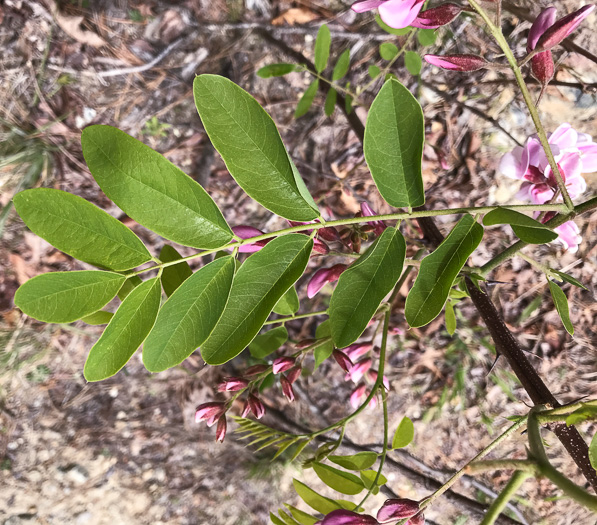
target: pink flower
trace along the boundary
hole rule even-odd
[[[332,354],[332,355],[341,368],[346,372],[349,372],[352,367],[353,367],[353,363],[349,357],[345,353],[340,350],[335,349]]]
[[[548,28],[546,28],[536,43],[537,47],[548,50],[557,45],[570,35],[594,9],[595,5],[586,5],[578,10],[560,19],[554,23]]]
[[[384,23],[393,28],[404,28],[412,24],[423,7],[424,0],[365,0],[353,4],[352,8],[355,12],[360,13],[372,10],[377,8],[380,16]]]
[[[406,518],[410,518],[419,512],[419,503],[416,501],[404,498],[398,499],[389,499],[385,501],[383,505],[379,510],[377,514],[377,520],[382,523],[394,522]]]
[[[361,400],[365,397],[366,393],[366,385],[362,383],[355,388],[351,394],[350,399],[350,403],[353,408],[356,409],[360,406]]]
[[[296,361],[295,358],[284,356],[285,357],[280,357],[274,360],[273,364],[272,369],[273,374],[277,374],[288,370],[293,367]]]
[[[367,372],[367,377],[370,381],[375,382],[377,379],[378,375],[378,371],[373,369],[372,369]],[[388,378],[384,375],[382,378],[382,383],[385,389],[388,391],[390,390],[390,386]]]
[[[242,239],[247,239],[261,235],[265,233],[260,230],[251,226],[244,225],[240,225],[232,228],[233,233],[238,237]],[[238,251],[241,253],[253,253],[260,250],[264,246],[272,239],[265,239],[260,241],[253,243],[240,246]]]
[[[435,55],[427,54],[423,57],[428,63],[444,69],[465,72],[470,72],[480,70],[487,66],[488,62],[483,58],[479,56],[470,54],[448,55]]]
[[[218,421],[218,423],[216,429],[216,442],[223,442],[226,434],[227,427],[226,420],[225,416],[221,416]]]
[[[311,278],[307,286],[307,294],[308,298],[312,298],[328,283],[336,281],[344,270],[347,268],[347,264],[337,264],[329,268],[322,268],[316,271]]]
[[[517,147],[502,157],[499,168],[500,172],[511,178],[524,180],[517,197],[523,200],[529,200],[536,204],[543,204],[552,198],[557,185],[546,156],[537,136],[535,135],[528,138],[524,147]],[[597,171],[597,145],[588,134],[579,133],[568,124],[564,122],[552,133],[547,136],[556,161],[565,179],[565,183],[571,198],[575,199],[585,191],[586,183],[581,174],[589,172]]]
[[[343,352],[349,357],[351,361],[353,361],[369,352],[373,348],[372,342],[367,342],[365,343],[355,343],[344,349],[343,348]]]
[[[293,389],[290,381],[283,375],[280,376],[280,381],[282,389],[283,394],[288,400],[290,402],[294,401],[295,398]]]
[[[355,383],[361,380],[365,373],[368,371],[372,364],[372,359],[368,357],[360,360],[356,362],[352,368],[348,372],[345,377],[345,381],[351,380]]]
[[[242,378],[229,377],[231,378],[225,378],[218,386],[218,391],[222,392],[233,391],[237,391],[245,389],[248,385],[248,381]]]
[[[218,402],[210,402],[201,404],[197,407],[195,417],[195,421],[198,423],[204,420],[207,420],[207,426],[211,427],[226,411],[224,403]]]
[[[339,509],[333,511],[325,516],[323,520],[316,523],[320,525],[379,525],[379,523],[376,519],[369,515],[363,515],[344,509]]]
[[[564,248],[572,253],[576,252],[582,240],[578,226],[573,221],[569,221],[553,229],[560,236],[553,242],[560,242],[564,247]]]
[[[377,235],[381,235],[386,228],[387,228],[386,224],[382,221],[374,221],[367,223],[375,228],[373,229]],[[379,215],[365,202],[361,202],[361,212],[364,217]]]
[[[463,10],[460,6],[452,3],[445,3],[436,7],[420,12],[416,19],[411,24],[412,27],[434,29],[447,24],[454,20]]]
[[[548,28],[553,25],[556,17],[556,9],[553,7],[548,7],[542,11],[533,24],[529,32],[527,43],[527,52],[534,50],[539,39]],[[553,76],[554,70],[554,64],[551,51],[547,50],[536,55],[531,59],[531,68],[534,76],[543,84],[547,84]]]
[[[262,403],[257,397],[252,394],[249,394],[248,401],[248,405],[250,410],[254,415],[257,419],[261,419],[265,413],[265,408]]]

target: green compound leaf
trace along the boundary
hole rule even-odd
[[[301,70],[301,67],[295,64],[285,63],[276,63],[267,65],[259,69],[256,74],[260,77],[266,79],[264,78],[278,77],[283,76],[292,72],[299,71]]]
[[[351,473],[343,471],[322,463],[314,462],[313,464],[313,468],[318,477],[328,486],[334,490],[343,494],[352,495],[360,493],[364,488],[363,483],[359,477]]]
[[[409,90],[396,80],[390,79],[383,86],[372,104],[367,120],[364,141],[364,154],[373,178],[383,198],[393,207],[415,207],[424,204],[425,200],[422,175],[422,158],[424,135],[424,120],[421,107]]]
[[[257,359],[263,359],[277,350],[288,340],[288,332],[284,326],[280,326],[266,332],[255,337],[253,341],[250,343],[249,348],[251,355]]]
[[[330,52],[331,40],[331,33],[329,27],[323,23],[319,30],[316,39],[314,52],[315,56],[314,63],[316,71],[320,74],[326,68],[328,61]]]
[[[381,57],[385,60],[389,61],[395,58],[398,53],[398,47],[394,44],[390,42],[383,42],[379,47],[379,52]]]
[[[566,295],[557,284],[550,280],[549,281],[549,286],[550,292],[558,313],[566,330],[570,335],[574,335],[574,328],[570,320],[568,303]]]
[[[233,234],[214,201],[200,185],[156,151],[114,127],[102,125],[95,125],[84,128],[81,139],[83,154],[90,170],[97,183],[107,196],[134,220],[165,238],[183,245],[206,249],[219,247],[229,242]]]
[[[227,305],[213,332],[201,347],[201,353],[205,361],[211,365],[223,364],[241,353],[255,337],[279,300],[304,272],[309,259],[313,243],[309,237],[299,234],[289,234],[274,239],[263,248],[246,259],[235,276]]]
[[[298,174],[293,167],[273,120],[254,98],[241,88],[226,78],[214,75],[199,75],[194,82],[194,96],[196,106],[206,131],[212,143],[223,159],[231,175],[249,196],[271,211],[287,219],[299,221],[307,221],[318,217],[319,213],[312,200],[306,200],[296,178]]]
[[[351,50],[347,49],[342,52],[338,58],[333,70],[332,75],[332,81],[336,81],[342,79],[347,73],[349,69],[350,65],[350,51]]]
[[[324,107],[324,112],[327,117],[331,116],[335,109],[337,98],[337,91],[331,87],[326,97]]]
[[[355,342],[365,329],[377,310],[381,302],[396,284],[402,272],[406,249],[404,238],[397,229],[389,227],[382,234],[358,261],[345,270],[340,277],[331,298],[329,311],[332,340],[337,348],[344,348]]]
[[[143,350],[143,362],[149,372],[160,372],[179,364],[191,355],[209,336],[221,316],[229,296],[235,271],[235,261],[233,257],[228,256],[217,259],[198,270],[181,284],[161,308],[154,327],[146,341]]]
[[[332,455],[328,457],[328,460],[347,469],[361,471],[369,468],[377,461],[378,455],[377,453],[369,451],[365,451],[352,455],[346,456]]]
[[[151,260],[151,255],[138,237],[122,223],[104,211],[82,198],[57,189],[39,188],[20,192],[14,198],[15,208],[31,231],[44,239],[58,249],[80,260],[96,266],[118,271],[134,268]]]
[[[164,267],[162,272],[161,279],[162,286],[167,296],[170,297],[181,284],[193,274],[192,270],[186,261],[185,261],[175,265]],[[182,259],[182,257],[176,249],[169,245],[165,244],[160,252],[159,259],[163,262],[170,262]]]
[[[396,430],[393,437],[392,444],[392,449],[403,448],[409,445],[413,441],[414,437],[414,426],[412,422],[409,418],[405,416],[401,421]]]
[[[14,298],[15,304],[24,313],[38,320],[50,323],[69,323],[98,311],[114,298],[120,288],[125,281],[125,276],[113,272],[97,271],[74,271],[70,272],[55,272],[39,275],[25,282],[17,291]]]
[[[455,332],[457,324],[454,307],[451,301],[447,301],[445,307],[445,321],[446,329],[449,335],[453,336]]]
[[[85,323],[91,325],[99,325],[108,324],[112,318],[114,314],[110,312],[104,310],[100,310],[96,312],[82,318],[80,320]]]
[[[552,231],[545,225],[539,222],[534,219],[516,211],[506,208],[498,208],[486,214],[483,220],[484,226],[490,226],[500,224],[509,224],[512,228],[515,234],[523,241],[532,244],[541,244],[553,241],[558,237],[558,234]]]
[[[136,287],[125,299],[115,314],[99,339],[90,351],[84,367],[84,375],[87,381],[100,381],[112,376],[122,369],[143,342],[152,328],[159,310],[161,297],[161,287],[158,277],[148,280]]]
[[[424,326],[437,317],[443,308],[455,279],[469,257],[479,244],[483,236],[483,228],[476,222],[472,216],[467,214],[461,219],[448,236],[436,250],[422,260],[418,275],[413,286],[408,295],[405,306],[405,316],[410,326],[416,327]]]
[[[421,56],[417,53],[413,51],[406,51],[404,55],[405,66],[410,73],[414,76],[418,76],[421,71],[422,65],[422,61]]]
[[[298,295],[294,286],[285,293],[274,307],[273,312],[282,315],[289,316],[294,314],[298,311],[300,307],[300,303]]]
[[[296,479],[293,479],[293,485],[300,498],[308,505],[315,510],[325,515],[335,510],[342,508],[340,504],[329,498],[322,496],[306,485]]]
[[[315,79],[304,92],[298,103],[295,111],[294,118],[297,119],[305,115],[310,109],[318,90],[319,86],[319,79]]]

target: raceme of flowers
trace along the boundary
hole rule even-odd
[[[517,147],[501,159],[499,171],[508,177],[524,181],[516,198],[530,201],[535,204],[543,204],[551,200],[557,192],[558,187],[544,151],[537,136],[530,136],[523,147]],[[548,140],[569,194],[572,199],[579,197],[586,189],[586,181],[581,174],[597,172],[597,145],[590,135],[578,132],[572,128],[570,124],[563,123],[553,133],[548,135]],[[574,222],[570,221],[554,229],[559,235],[558,240],[566,249],[575,253],[581,240],[578,227]]]

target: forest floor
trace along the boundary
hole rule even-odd
[[[384,65],[377,48],[383,40],[403,45],[407,37],[386,34],[366,15],[356,15],[338,0],[307,1],[227,0],[165,2],[161,0],[103,1],[6,0],[0,6],[0,119],[0,524],[190,524],[244,525],[265,523],[284,502],[303,507],[291,485],[295,476],[326,492],[311,470],[304,471],[281,460],[271,462],[272,451],[252,452],[230,432],[224,444],[215,444],[213,430],[193,421],[196,405],[215,398],[214,385],[240,363],[223,370],[206,368],[194,354],[184,365],[155,376],[146,372],[137,354],[119,375],[100,383],[86,383],[82,374],[86,354],[102,330],[79,322],[69,325],[45,325],[21,314],[11,300],[19,284],[42,272],[85,268],[28,231],[9,203],[15,191],[41,185],[65,190],[90,200],[129,225],[157,255],[164,241],[124,216],[101,192],[85,166],[80,149],[80,130],[90,124],[112,124],[160,151],[209,190],[231,225],[248,224],[268,231],[285,225],[242,193],[209,143],[193,103],[192,82],[196,73],[224,74],[255,96],[272,116],[307,185],[329,214],[338,218],[354,215],[364,199],[378,212],[389,212],[368,175],[360,142],[342,112],[325,117],[321,93],[305,117],[292,118],[297,102],[310,80],[305,72],[263,80],[254,73],[268,63],[290,61],[283,48],[287,45],[312,59],[314,38],[321,22],[332,26],[332,57],[351,49],[350,85],[366,85],[370,64]],[[418,500],[433,491],[430,479],[444,480],[509,424],[507,417],[525,413],[530,401],[505,361],[491,369],[496,354],[482,323],[468,302],[458,307],[459,332],[450,338],[441,316],[424,329],[408,329],[399,312],[392,318],[404,332],[393,337],[389,362],[391,426],[407,415],[415,422],[415,440],[405,453],[390,453],[393,461],[384,472],[392,492]],[[469,206],[512,202],[518,186],[497,172],[500,157],[532,133],[529,117],[508,73],[496,70],[447,74],[427,65],[414,77],[400,60],[390,69],[420,100],[427,120],[424,176],[428,207]],[[585,238],[577,253],[564,252],[558,243],[529,249],[534,257],[579,279],[588,290],[565,286],[576,334],[572,338],[564,332],[541,273],[518,257],[494,271],[491,293],[510,328],[533,357],[533,364],[562,403],[597,394],[597,271],[597,216],[595,212],[576,220]],[[586,57],[558,49],[558,84],[548,89],[540,107],[548,131],[567,121],[580,131],[597,134],[597,65]],[[276,389],[265,395],[272,426],[278,414],[319,429],[348,413],[350,389],[337,365],[325,362],[314,375],[299,379],[296,402],[289,408]],[[508,515],[529,524],[594,525],[597,518],[560,495],[548,481],[527,480]],[[456,485],[454,491],[464,496],[444,498],[430,508],[426,517],[440,525],[479,523],[482,509],[509,480],[500,472]],[[472,17],[461,17],[449,27],[439,29],[434,43],[410,42],[410,49],[419,53],[477,53],[500,59]],[[371,410],[349,427],[347,437],[356,444],[381,443],[380,410]],[[490,229],[472,263],[483,263],[514,239],[510,230]],[[505,10],[504,30],[521,56],[529,23]],[[579,481],[573,465],[554,437],[546,435],[555,464]],[[574,41],[590,53],[597,54],[593,20],[574,34]],[[525,456],[525,435],[510,439],[494,457]],[[362,97],[356,114],[362,121],[381,83],[378,79]],[[296,340],[312,335],[316,322],[288,324]],[[303,300],[301,312],[325,308],[330,295],[324,292],[311,301]],[[402,466],[416,470],[428,482],[420,484]],[[438,224],[447,234],[455,219],[443,218]],[[597,178],[592,174],[586,196],[597,192]],[[596,425],[580,427],[585,438],[593,437]],[[567,0],[559,6],[561,14],[577,7]],[[406,225],[412,237],[419,235],[414,225]]]

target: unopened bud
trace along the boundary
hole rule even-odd
[[[218,386],[218,391],[222,392],[233,391],[237,391],[245,389],[248,385],[248,381],[246,379],[233,377],[229,377],[224,379]]]
[[[207,425],[209,426],[213,425],[220,416],[225,413],[225,407],[224,403],[218,402],[207,402],[209,403],[204,403],[198,406],[196,410],[195,419],[197,423],[202,421],[207,420]]]
[[[333,227],[326,227],[318,230],[318,236],[329,242],[339,241],[340,237],[337,229]]]
[[[326,243],[321,240],[317,238],[314,239],[313,251],[317,253],[325,255],[329,253],[330,250]]]
[[[419,512],[419,503],[416,501],[404,498],[398,499],[389,499],[385,501],[383,505],[379,510],[377,514],[377,520],[382,523],[394,522],[398,520],[412,517]]]
[[[339,350],[335,349],[332,354],[334,358],[339,365],[345,372],[349,372],[353,365],[353,364],[349,357],[343,352]]]
[[[283,375],[280,376],[280,381],[282,389],[282,391],[284,395],[288,400],[290,402],[294,401],[295,395],[294,397],[294,392],[291,384],[289,380]]]
[[[321,522],[317,522],[321,525],[378,525],[378,522],[372,516],[368,515],[359,514],[355,512],[343,509],[339,509],[331,512],[325,516]]]
[[[416,19],[411,24],[411,26],[419,28],[435,29],[439,27],[447,24],[454,20],[462,11],[462,7],[452,3],[445,3],[436,7],[420,12]]]
[[[595,6],[593,5],[586,5],[578,10],[556,21],[552,26],[547,29],[539,39],[537,43],[537,48],[548,50],[559,44],[572,33],[589,14],[594,10]]]
[[[432,55],[428,54],[423,57],[428,63],[444,69],[465,72],[470,72],[479,70],[484,68],[489,64],[486,60],[479,56],[470,54],[452,55]]]
[[[293,367],[295,363],[295,358],[284,356],[286,357],[280,357],[274,360],[272,367],[272,373],[277,374],[286,371]]]
[[[286,376],[289,382],[292,384],[300,377],[302,369],[301,368],[297,366],[289,370]]]
[[[261,419],[265,413],[265,408],[262,403],[257,397],[252,394],[250,394],[248,398],[248,403],[251,411],[257,419]]]
[[[343,271],[347,268],[347,264],[337,264],[329,268],[322,268],[316,271],[311,278],[307,286],[307,294],[308,298],[312,298],[328,283],[336,281],[340,276]]]
[[[218,423],[216,429],[216,442],[223,442],[226,434],[227,427],[226,418],[225,416],[221,416],[218,421]]]

